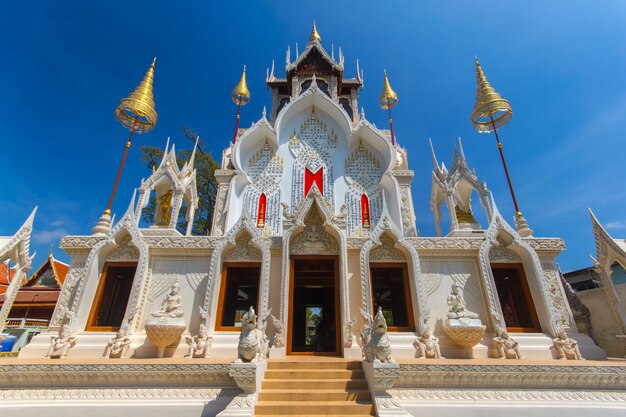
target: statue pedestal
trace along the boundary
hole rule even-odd
[[[400,366],[396,363],[372,363],[365,360],[362,363],[364,372],[373,401],[376,408],[376,415],[393,417],[410,416],[410,414],[386,391],[392,388],[396,380],[400,375]]]
[[[242,392],[235,397],[224,410],[216,415],[220,417],[252,417],[254,414],[254,408],[258,398],[258,393],[260,390],[265,371],[267,368],[267,362],[262,362],[234,363],[230,365],[229,375],[235,382]]]
[[[276,347],[273,347],[269,348],[269,358],[274,359],[284,359],[286,356],[286,348],[284,347],[280,348]]]
[[[151,342],[157,347],[157,358],[164,358],[165,349],[170,346],[175,347],[179,344],[182,333],[186,330],[186,324],[182,319],[176,318],[162,317],[158,318],[156,317],[149,320],[148,321],[145,326],[146,333]]]
[[[449,338],[461,347],[470,350],[481,341],[486,329],[486,326],[482,324],[481,319],[463,318],[450,318],[443,321],[444,325],[444,329]]]

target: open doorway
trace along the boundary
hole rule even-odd
[[[337,354],[339,350],[339,318],[340,320],[337,289],[337,257],[297,257],[292,259],[291,295],[288,346],[288,354]]]

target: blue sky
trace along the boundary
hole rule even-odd
[[[369,120],[386,129],[387,116],[377,105],[385,67],[401,101],[394,109],[394,128],[400,144],[407,148],[414,175],[413,194],[418,226],[423,237],[436,235],[429,203],[432,162],[427,138],[432,138],[439,158],[449,166],[454,145],[461,136],[468,160],[493,193],[501,213],[512,220],[513,208],[493,136],[474,133],[469,118],[475,98],[474,54],[478,56],[491,84],[513,104],[514,118],[500,133],[520,206],[536,236],[564,238],[568,249],[558,259],[564,271],[587,266],[594,246],[587,208],[591,207],[615,238],[626,236],[626,189],[622,183],[626,116],[626,4],[618,1],[589,2],[577,1],[479,1],[404,1],[296,2],[276,1],[250,2],[111,1],[3,2],[0,6],[0,132],[3,171],[0,204],[0,235],[12,235],[35,205],[39,205],[31,247],[38,252],[35,267],[44,260],[52,244],[57,258],[69,259],[57,245],[64,234],[89,234],[105,207],[128,133],[112,118],[115,107],[139,82],[156,55],[155,97],[159,120],[153,132],[135,137],[112,211],[122,214],[134,189],[148,172],[140,160],[140,145],[164,146],[168,135],[181,147],[191,147],[182,138],[180,127],[187,126],[200,132],[205,145],[218,157],[232,135],[235,111],[229,92],[238,80],[243,64],[247,64],[252,101],[242,112],[242,126],[249,126],[271,100],[264,84],[266,71],[275,58],[277,75],[283,73],[286,47],[304,46],[315,18],[324,46],[344,49],[347,76],[354,75],[357,57],[365,74],[365,86],[359,98]]]

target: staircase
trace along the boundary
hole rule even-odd
[[[282,360],[269,360],[255,410],[255,416],[325,416],[329,417],[338,416],[374,416],[374,409],[360,361],[350,361],[340,358],[301,357]]]

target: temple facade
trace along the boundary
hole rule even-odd
[[[433,155],[431,205],[439,236],[418,236],[411,184],[414,176],[406,149],[391,141],[391,132],[374,127],[360,110],[359,93],[364,81],[359,69],[353,78],[344,73],[344,54],[327,53],[315,29],[304,49],[293,60],[288,50],[284,77],[269,71],[266,81],[273,103],[250,128],[239,130],[234,141],[223,152],[211,233],[207,236],[193,236],[189,225],[183,235],[176,228],[181,211],[192,221],[198,200],[193,159],[179,169],[173,145],[167,147],[161,164],[139,186],[126,211],[110,228],[86,236],[65,236],[60,245],[72,258],[48,333],[38,334],[20,353],[21,359],[50,357],[50,367],[72,362],[74,371],[57,374],[63,384],[74,386],[77,372],[126,397],[146,384],[154,370],[149,388],[181,403],[187,388],[190,407],[176,411],[183,415],[196,415],[198,400],[204,403],[203,415],[249,415],[264,404],[258,392],[264,364],[273,360],[296,361],[304,356],[365,360],[368,385],[378,415],[417,415],[452,401],[484,415],[500,415],[487,405],[493,401],[510,401],[510,407],[527,407],[529,398],[539,414],[548,415],[553,404],[574,409],[582,403],[613,413],[622,412],[626,378],[623,367],[584,368],[578,360],[605,360],[605,352],[577,330],[555,259],[566,246],[560,238],[536,237],[526,224],[511,225],[500,212],[486,185],[470,166],[460,142],[449,169]],[[157,201],[153,225],[144,226],[139,220],[152,196]],[[171,412],[172,408],[153,409],[137,391],[133,400],[155,415]],[[4,369],[18,380],[29,372],[50,375],[33,365],[32,370]],[[102,371],[125,374],[126,382],[103,382]],[[486,221],[480,225],[472,208],[472,197],[480,202]],[[108,404],[113,415],[124,407],[122,400]],[[460,392],[475,392],[477,401],[464,401]],[[565,370],[557,359],[569,359],[576,363]],[[447,218],[451,229],[441,230],[441,220]],[[491,364],[492,358],[503,358],[498,366]],[[585,392],[569,394],[570,386]],[[244,367],[248,386],[241,382]],[[209,393],[201,382],[212,385]],[[526,377],[531,370],[538,378]]]

